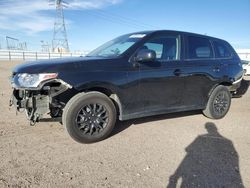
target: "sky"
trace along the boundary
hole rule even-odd
[[[245,48],[250,48],[250,0],[153,0],[64,0],[69,3],[67,8],[64,9],[64,13],[70,51],[88,51],[92,50],[105,42],[123,34],[139,31],[164,29],[184,31],[204,34],[224,39],[230,42],[236,49]],[[21,42],[26,42],[29,50],[41,50],[41,41],[51,44],[53,36],[53,30],[56,13],[55,6],[49,5],[48,0],[36,0],[32,1],[20,0],[0,0],[0,48],[5,48],[6,44],[5,40],[6,36],[16,38]]]

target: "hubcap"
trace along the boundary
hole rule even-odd
[[[215,98],[213,106],[214,106],[214,109],[216,113],[221,115],[225,113],[227,111],[229,103],[229,100],[226,92],[224,91],[220,91],[222,92],[219,92]]]
[[[108,121],[109,121],[107,109],[103,105],[99,104],[88,104],[81,108],[76,117],[76,121],[77,127],[81,132],[82,133],[86,135],[95,135],[103,131],[107,125]]]

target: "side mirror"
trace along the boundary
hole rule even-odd
[[[140,49],[135,58],[135,61],[140,62],[151,62],[156,60],[156,52],[152,50],[146,49]]]

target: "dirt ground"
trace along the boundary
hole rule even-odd
[[[11,90],[9,79],[10,71],[18,62],[6,62],[0,61],[0,163],[0,187],[155,187],[200,187],[246,187],[250,187],[250,113],[250,92],[241,98],[233,99],[231,108],[228,114],[224,119],[215,121],[206,118],[198,112],[181,113],[145,118],[123,122],[117,125],[112,136],[101,142],[88,145],[77,143],[70,138],[59,123],[40,123],[33,127],[29,126],[24,114],[16,115],[15,110],[8,106]]]

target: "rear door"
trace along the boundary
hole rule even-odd
[[[212,47],[212,44],[209,38],[193,35],[189,35],[185,37],[185,58],[184,62],[185,66],[183,67],[182,72],[183,76],[185,76],[185,90],[183,98],[183,104],[190,108],[196,109],[200,109],[204,108],[207,102],[209,93],[212,88],[216,85],[217,81],[221,76],[220,62],[214,58],[214,51]]]

